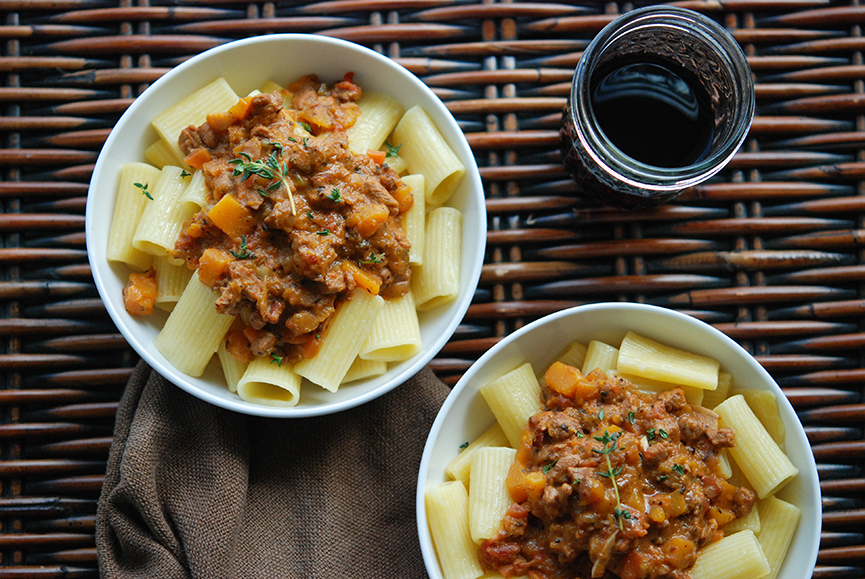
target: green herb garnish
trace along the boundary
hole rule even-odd
[[[288,180],[289,167],[287,163],[281,162],[278,158],[277,151],[273,151],[267,158],[253,161],[250,155],[244,152],[239,152],[240,157],[228,162],[234,165],[232,176],[240,176],[242,182],[254,174],[271,182],[266,188],[266,192],[271,192],[283,186],[288,193],[291,206],[292,215],[296,214],[295,205],[292,186]]]
[[[148,190],[150,185],[146,183],[144,184],[137,182],[132,184],[137,188],[141,190],[142,194],[144,194],[148,199],[153,200],[154,198]]]
[[[385,259],[385,253],[380,254],[372,253],[371,257],[367,259],[357,261],[359,265],[370,264],[376,264],[383,263]]]
[[[228,250],[236,259],[240,260],[245,259],[249,259],[255,256],[249,252],[247,246],[247,240],[245,235],[241,235],[241,245],[239,253],[232,250]]]
[[[324,230],[317,231],[316,234],[321,236],[325,236],[330,235],[330,231],[327,229],[322,229]]]
[[[467,441],[465,442],[458,447],[462,450],[466,449],[469,445],[469,442]]]
[[[685,469],[683,465],[677,464],[673,464],[671,468],[675,472],[681,476],[685,475]]]
[[[627,416],[629,423],[633,425],[635,422],[635,413],[632,411],[630,411]]]
[[[271,364],[275,364],[279,366],[280,368],[283,361],[283,357],[275,353],[270,353],[271,359]]]
[[[390,157],[394,158],[398,157],[399,151],[402,145],[402,144],[395,146],[391,145],[388,141],[385,141],[385,145],[387,150],[386,157]]]
[[[182,178],[184,178],[189,176],[192,174],[183,169],[182,170],[180,176]]]
[[[331,193],[326,196],[330,199],[335,202],[340,202],[341,200],[341,195],[339,189],[335,188],[334,188]]]
[[[604,472],[600,472],[599,475],[610,479],[612,482],[617,502],[616,510],[621,510],[622,508],[617,482],[615,477],[622,472],[622,467],[613,468],[609,456],[617,449],[618,443],[618,435],[611,436],[606,429],[602,437],[592,437],[596,440],[604,445],[601,450],[596,449],[592,449],[593,452],[604,455],[608,469]],[[616,515],[616,519],[618,520],[619,528],[623,530],[623,526],[622,517]]]
[[[558,458],[551,463],[546,465],[542,468],[542,473],[545,474],[549,472],[557,463],[558,462]]]

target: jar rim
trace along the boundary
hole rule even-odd
[[[714,20],[691,10],[669,6],[651,6],[627,12],[603,28],[586,49],[577,65],[569,97],[572,122],[585,150],[601,168],[631,186],[653,191],[667,191],[680,190],[704,181],[722,170],[739,149],[746,138],[754,116],[755,98],[751,72],[742,49],[727,31]],[[600,127],[593,113],[591,99],[591,76],[598,57],[608,45],[625,33],[647,27],[660,25],[685,29],[708,44],[716,47],[717,51],[730,65],[732,79],[740,101],[736,108],[735,129],[728,136],[724,144],[701,161],[680,167],[667,168],[647,164],[630,157],[613,144]]]

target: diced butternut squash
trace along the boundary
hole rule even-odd
[[[187,164],[196,169],[201,169],[203,165],[212,159],[211,153],[205,147],[198,147],[187,155],[184,160]]]
[[[411,188],[405,185],[402,185],[394,191],[391,194],[397,202],[399,206],[399,213],[404,213],[410,209],[414,203],[414,197]]]
[[[356,284],[374,295],[378,295],[382,281],[379,276],[371,272],[362,269],[354,263],[346,260],[342,265],[343,270],[351,274]]]
[[[539,500],[546,485],[546,478],[543,472],[537,471],[531,471],[526,476],[526,492],[529,498],[534,501]]]
[[[385,205],[377,203],[371,203],[360,207],[350,215],[346,220],[346,227],[355,227],[362,237],[366,238],[370,237],[380,229],[385,223],[389,215],[389,211]]]
[[[230,237],[236,239],[248,233],[254,224],[252,213],[238,202],[231,194],[227,194],[220,199],[208,213],[208,217],[212,222],[215,225]]]
[[[215,286],[224,273],[226,273],[232,260],[230,254],[222,250],[215,248],[206,248],[199,260],[198,274],[201,282],[211,287]]]
[[[588,400],[596,398],[599,392],[599,388],[596,382],[587,380],[578,369],[560,362],[554,362],[547,371],[544,378],[546,383],[552,391],[568,398],[580,400]]]
[[[252,97],[247,97],[239,100],[235,105],[230,108],[228,112],[232,114],[236,119],[240,120],[244,120],[248,115],[251,103]]]
[[[129,280],[123,291],[124,306],[127,312],[131,315],[152,315],[157,295],[157,284],[156,273],[154,269],[151,269],[143,273],[133,273],[129,275]]]
[[[526,490],[527,483],[525,469],[522,463],[515,461],[511,465],[505,482],[508,490],[512,498],[515,502],[521,503],[526,501],[528,497]]]

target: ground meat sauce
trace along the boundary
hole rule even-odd
[[[576,369],[565,367],[576,376],[574,387],[551,389],[548,383],[543,390],[544,410],[530,418],[508,478],[508,486],[516,501],[505,514],[501,532],[481,545],[480,560],[506,577],[528,576],[534,579],[564,579],[619,576],[623,579],[665,578],[686,579],[701,547],[722,537],[723,525],[748,513],[756,497],[752,490],[730,484],[718,474],[718,453],[721,448],[735,445],[731,429],[718,429],[718,416],[706,409],[688,404],[681,388],[654,396],[639,392],[629,381],[607,377],[599,369],[583,377]]]
[[[282,91],[246,97],[228,112],[210,115],[202,126],[185,128],[178,141],[188,163],[203,171],[209,194],[201,211],[185,224],[174,253],[199,273],[201,281],[218,291],[217,310],[224,314],[239,314],[247,329],[229,335],[229,351],[242,360],[268,355],[290,360],[313,356],[336,306],[358,285],[388,299],[406,294],[410,287],[409,245],[398,218],[413,205],[410,190],[392,169],[364,155],[355,155],[348,149],[346,131],[358,118],[361,91],[350,75],[330,88],[313,76],[304,77]],[[225,196],[232,197],[214,210]]]

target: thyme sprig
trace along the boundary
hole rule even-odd
[[[630,518],[630,514],[622,505],[618,488],[616,477],[622,470],[621,466],[613,468],[610,459],[610,454],[617,450],[618,444],[619,432],[615,435],[610,435],[606,429],[603,436],[592,437],[605,446],[600,450],[596,449],[592,449],[593,452],[604,455],[608,469],[598,474],[603,477],[609,478],[612,482],[616,498],[617,507],[613,511],[619,527],[623,531],[623,518]]]
[[[143,195],[145,195],[148,199],[152,200],[154,199],[150,192],[148,191],[149,187],[149,183],[142,183],[136,182],[132,184],[141,191]]]
[[[237,259],[240,260],[246,259],[250,259],[254,257],[254,255],[248,251],[247,244],[246,236],[242,234],[241,239],[241,243],[240,252],[235,252],[233,249],[228,251]]]
[[[401,148],[402,144],[397,145],[395,146],[391,144],[387,141],[385,141],[385,145],[387,149],[386,157],[390,157],[394,158],[398,157],[400,148]]]
[[[274,146],[274,150],[264,159],[255,160],[248,154],[242,151],[237,154],[241,156],[228,162],[234,166],[232,176],[241,176],[241,181],[245,180],[254,175],[271,182],[265,189],[258,188],[258,193],[268,197],[270,192],[277,190],[280,186],[284,187],[288,194],[291,207],[292,216],[296,214],[296,209],[293,194],[293,187],[288,179],[289,165],[279,159],[283,148],[280,143],[280,147]]]

